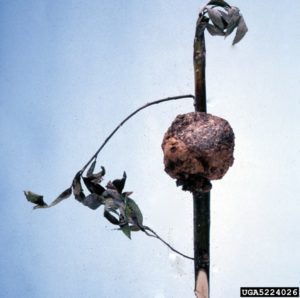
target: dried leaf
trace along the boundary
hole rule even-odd
[[[223,23],[224,23],[224,27],[227,27],[228,24],[230,19],[228,15],[228,14],[221,10],[218,10],[222,17]]]
[[[113,198],[115,200],[123,201],[122,198],[121,194],[119,193],[118,192],[116,189],[112,188],[107,188],[103,194],[103,196],[108,198]]]
[[[92,176],[90,177],[83,177],[83,180],[88,190],[92,193],[94,193],[98,195],[102,195],[105,190],[106,189],[99,184],[94,183],[91,181],[92,177]]]
[[[124,170],[123,177],[122,179],[117,179],[112,182],[112,184],[120,194],[121,194],[124,188],[127,176],[125,171]]]
[[[128,197],[134,193],[132,192],[125,192],[123,193],[122,194],[123,197]]]
[[[94,194],[90,194],[82,200],[82,204],[94,210],[98,208],[99,206],[103,205],[104,202],[102,197],[98,195],[93,193]]]
[[[82,190],[80,179],[81,179],[81,171],[77,173],[74,178],[72,183],[73,191],[74,195],[79,195],[79,194]]]
[[[230,7],[230,6],[229,4],[222,0],[212,0],[206,5],[214,5],[222,7]]]
[[[81,202],[84,200],[85,196],[83,192],[83,190],[81,184],[81,171],[75,175],[75,176],[72,183],[73,192],[75,199]]]
[[[109,212],[106,210],[104,212],[104,217],[111,223],[115,225],[119,225],[120,223],[118,219]]]
[[[228,9],[228,15],[230,18],[235,14],[240,11],[238,7],[232,6]]]
[[[235,7],[231,7],[229,11],[228,12],[228,16],[229,20],[228,25],[226,29],[225,37],[229,36],[234,30],[238,25],[240,18],[240,16],[239,9]]]
[[[97,184],[101,183],[103,179],[103,177],[102,172],[98,172],[100,173],[93,174],[92,176],[88,177],[92,183]]]
[[[94,160],[90,166],[87,172],[86,176],[88,177],[92,175],[93,175],[97,160],[95,158]]]
[[[62,192],[48,207],[52,207],[56,205],[61,202],[61,201],[70,197],[72,193],[72,187],[69,187],[69,188]]]
[[[238,25],[236,35],[233,41],[232,45],[234,45],[240,41],[244,37],[248,30],[247,26],[242,15],[241,15]]]
[[[207,24],[207,29],[209,33],[213,36],[217,36],[216,35],[220,36],[224,36],[225,34],[222,30],[215,26],[210,24]]]
[[[80,195],[74,195],[74,197],[77,201],[82,202],[85,198],[86,197],[83,191],[78,194]]]
[[[106,172],[105,168],[102,166],[101,165],[101,170],[102,176],[105,176]]]
[[[36,209],[37,206],[44,207],[48,205],[44,202],[43,197],[42,195],[39,195],[30,191],[24,191],[24,195],[25,194],[27,200],[32,203],[36,204],[37,205],[33,208]]]
[[[93,174],[91,174],[90,176],[86,176],[90,179],[90,181],[96,184],[100,183],[103,179],[103,177],[105,174],[105,169],[102,165],[101,167],[101,171],[97,173]]]
[[[125,205],[123,201],[117,198],[114,198],[110,197],[108,198],[104,198],[104,200],[105,210],[111,212],[116,212],[116,210],[120,210],[121,213],[123,213],[125,212],[121,211],[125,209]]]
[[[224,29],[224,24],[222,20],[222,16],[218,10],[212,9],[211,8],[207,8],[208,14],[210,19],[214,25],[222,30]]]

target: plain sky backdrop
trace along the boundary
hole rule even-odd
[[[156,1],[67,0],[63,1],[29,0],[0,0],[0,179],[1,189],[0,212],[0,297],[7,298],[97,298],[184,298],[193,297],[193,263],[175,255],[159,242],[140,233],[135,233],[130,241],[103,218],[102,208],[92,211],[71,198],[50,209],[34,211],[21,192],[28,189],[43,194],[48,202],[68,186],[74,175],[90,157],[109,133],[126,115],[147,101],[193,92],[192,44],[197,15],[204,2],[192,0]],[[240,286],[300,286],[300,124],[300,35],[299,31],[300,1],[236,0],[229,3],[240,7],[250,30],[243,41],[235,47],[231,46],[232,36],[227,39],[207,36],[207,88],[209,112],[227,119],[236,133],[235,164],[221,181],[214,182],[211,197],[211,298],[238,297]],[[145,222],[179,250],[189,255],[193,254],[192,200],[190,194],[182,192],[164,172],[161,147],[163,134],[177,114],[193,111],[191,99],[154,106],[142,112],[125,125],[104,149],[98,162],[107,169],[106,181],[117,178],[126,170],[128,177],[126,190],[134,192],[133,197],[143,211]]]

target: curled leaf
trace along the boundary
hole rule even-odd
[[[242,15],[241,14],[239,21],[237,29],[236,35],[233,41],[232,45],[234,45],[240,41],[244,37],[248,30],[247,26]]]
[[[83,190],[81,184],[81,171],[75,175],[75,176],[72,183],[73,192],[75,199],[81,202],[84,200],[85,196],[83,192]]]
[[[115,196],[116,197],[104,197],[104,203],[106,212],[107,211],[115,211],[119,209],[121,210],[126,208],[124,203],[119,197]]]
[[[102,197],[98,195],[93,193],[94,194],[90,194],[82,200],[82,204],[94,210],[98,208],[99,206],[103,205],[104,202]]]
[[[48,207],[52,207],[56,205],[61,202],[61,201],[70,197],[72,193],[72,187],[70,187],[68,188],[59,195]]]
[[[90,179],[89,180],[96,184],[100,183],[103,179],[103,177],[105,174],[105,169],[102,165],[101,167],[101,171],[97,173],[94,173],[94,171],[96,164],[96,160],[94,160],[94,161],[91,165],[87,172],[86,177]]]
[[[222,16],[219,11],[214,9],[208,8],[207,7],[207,11],[210,19],[215,26],[222,30],[224,29],[224,24],[222,20]]]
[[[224,23],[224,27],[227,28],[230,18],[229,18],[228,14],[221,10],[218,10],[222,17],[223,23]]]
[[[228,19],[229,17],[228,25],[226,30],[225,37],[229,36],[234,30],[238,25],[240,18],[240,14],[239,9],[235,7],[231,7],[228,12]]]
[[[106,200],[107,197],[108,199],[111,198],[114,200],[119,201],[123,201],[121,194],[115,189],[113,188],[107,188],[103,194],[103,196]]]
[[[87,177],[90,179],[91,183],[92,182],[96,184],[100,183],[103,179],[103,177],[105,174],[105,169],[102,165],[101,167],[101,171],[97,173],[93,174]]]
[[[220,36],[224,36],[226,34],[223,32],[224,31],[215,26],[210,24],[207,24],[207,29],[209,33],[213,36],[217,36],[216,35]]]
[[[127,176],[125,171],[124,170],[123,177],[122,179],[118,179],[114,180],[110,185],[111,187],[111,184],[112,184],[117,191],[121,194],[124,188]],[[107,187],[109,188],[109,184]]]
[[[134,193],[132,192],[125,192],[123,193],[122,194],[123,197],[128,197]]]
[[[48,205],[44,202],[43,197],[42,195],[39,195],[30,191],[24,191],[25,196],[28,201],[34,204],[36,204],[36,206],[34,206],[34,210],[35,209],[39,207],[44,207]]]
[[[98,195],[102,195],[105,190],[106,189],[99,184],[93,182],[93,176],[89,176],[91,177],[83,177],[83,180],[88,190],[92,193],[94,193]]]
[[[206,5],[213,5],[222,7],[226,8],[224,7],[230,7],[230,5],[226,2],[222,0],[212,0]]]
[[[119,225],[120,223],[118,219],[108,211],[106,209],[104,212],[104,217],[111,223],[115,225]]]

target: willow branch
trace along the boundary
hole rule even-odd
[[[156,238],[162,242],[174,252],[180,255],[185,258],[192,260],[194,260],[194,258],[188,256],[180,252],[174,248],[167,242],[160,237],[155,231],[150,228],[144,225],[142,230],[147,236]],[[153,234],[148,233],[147,230],[151,232]]]
[[[134,111],[122,121],[120,123],[111,133],[105,140],[99,148],[86,164],[83,167],[80,172],[83,173],[85,170],[94,159],[96,159],[101,150],[103,149],[108,142],[119,129],[131,118],[136,114],[142,110],[147,108],[153,105],[168,101],[181,99],[188,98],[195,98],[193,95],[189,94],[190,95],[185,95],[170,97],[165,98],[154,101],[147,103]]]
[[[204,32],[202,29],[206,22],[201,13],[197,21],[196,28],[196,32],[194,42],[194,50],[193,55],[194,69],[195,91],[195,100],[194,105],[195,107],[195,111],[206,112],[207,109],[206,104],[206,79],[205,75],[206,59],[206,52]]]
[[[195,279],[195,293],[198,298],[205,298],[209,297],[209,249],[210,227],[210,193],[195,192],[193,193],[194,217],[194,257]],[[194,65],[195,91],[195,97],[194,106],[196,112],[207,112],[206,99],[206,81],[205,77],[206,55],[204,29],[208,20],[204,17],[203,10],[199,16],[196,26],[196,32],[195,36],[193,57]]]

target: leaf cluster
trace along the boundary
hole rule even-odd
[[[101,171],[94,173],[96,162],[96,158],[91,164],[84,177],[82,171],[78,172],[73,179],[71,186],[64,191],[50,204],[48,204],[44,201],[43,196],[30,191],[23,191],[28,201],[35,204],[34,209],[53,207],[65,199],[69,198],[73,194],[75,199],[84,205],[94,210],[103,205],[104,207],[104,217],[111,223],[119,226],[119,229],[129,238],[131,238],[131,232],[134,231],[144,230],[143,223],[143,216],[140,209],[133,199],[129,197],[133,192],[123,192],[127,176],[124,171],[122,179],[116,179],[107,183],[106,187],[102,186],[101,183],[106,172],[104,167],[101,167]],[[89,194],[85,195],[82,185],[82,180]]]
[[[222,0],[211,0],[203,9],[200,13],[196,31],[196,37],[204,33],[205,29],[213,36],[221,36],[228,37],[236,28],[236,33],[232,43],[234,45],[240,41],[244,37],[248,30],[248,29],[243,16],[240,12],[239,8],[230,5],[226,2]]]

